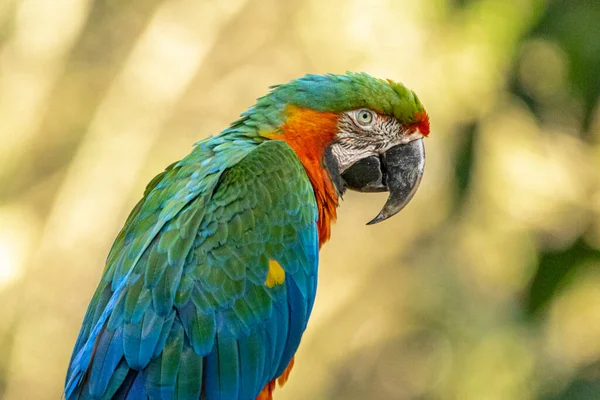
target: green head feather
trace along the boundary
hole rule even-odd
[[[424,107],[414,92],[400,83],[375,78],[365,73],[353,73],[349,72],[345,75],[336,75],[332,74],[320,75],[314,75],[310,74],[282,85],[275,86],[273,91],[263,99],[327,112],[341,112],[364,107],[369,108],[380,113],[393,116],[403,123],[415,123],[415,116],[425,112]]]
[[[256,105],[242,114],[242,118],[234,123],[225,133],[233,131],[254,135],[259,130],[269,130],[278,128],[285,119],[285,109],[288,104],[324,112],[342,112],[365,107],[382,114],[393,116],[403,124],[424,124],[422,131],[427,136],[429,129],[429,124],[425,109],[416,94],[401,83],[375,78],[366,73],[357,73],[347,72],[346,75],[327,74],[323,75],[309,74],[285,84],[272,86],[270,93],[258,99]]]

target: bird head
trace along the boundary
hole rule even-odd
[[[423,138],[429,134],[429,121],[427,113],[415,93],[399,83],[375,78],[365,73],[348,73],[344,75],[309,75],[286,84],[275,86],[270,94],[260,99],[254,108],[263,108],[262,119],[267,115],[274,115],[273,119],[282,121],[271,137],[288,141],[301,158],[312,159],[327,171],[339,194],[348,189],[364,192],[389,192],[389,196],[382,210],[369,224],[378,223],[396,214],[410,201],[417,189],[424,171],[425,157]]]

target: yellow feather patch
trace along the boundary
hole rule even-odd
[[[282,284],[285,280],[285,272],[281,266],[277,261],[273,260],[269,260],[269,269],[267,275],[266,282],[265,280],[265,285],[270,288],[274,287],[274,286]]]

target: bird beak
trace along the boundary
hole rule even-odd
[[[376,224],[393,216],[405,207],[412,198],[416,191],[423,175],[425,163],[425,153],[422,139],[417,139],[406,144],[396,145],[383,154],[376,156],[370,156],[358,161],[341,174],[347,188],[362,192],[376,192],[389,191],[389,196],[382,210],[368,225]]]

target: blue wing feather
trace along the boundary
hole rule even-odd
[[[102,396],[105,392],[113,375],[123,356],[123,328],[119,327],[115,330],[111,330],[107,328],[99,341],[99,344],[96,350],[97,355],[91,369],[89,379],[89,391],[93,398]]]

